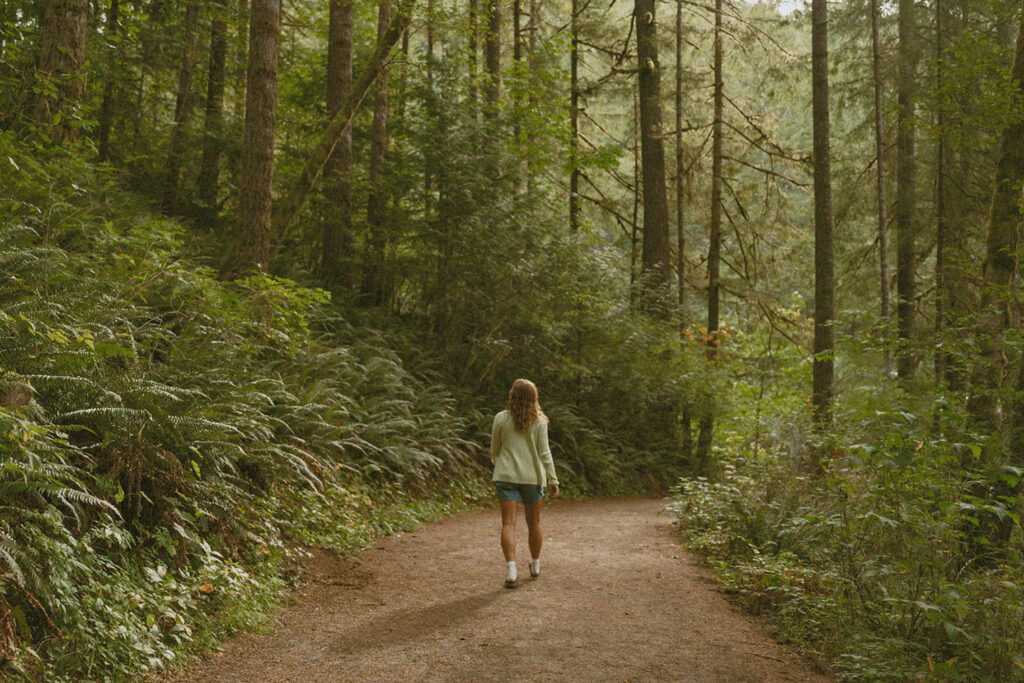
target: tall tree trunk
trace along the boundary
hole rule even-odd
[[[996,392],[1002,382],[1005,333],[1011,323],[1011,287],[1015,284],[1021,219],[1022,187],[1024,183],[1024,121],[1018,117],[1001,135],[999,156],[996,170],[983,269],[982,294],[978,325],[980,329],[978,348],[980,359],[974,378],[974,391],[969,406],[975,424],[986,431],[995,432],[1000,428],[1001,411]],[[1024,16],[1020,23],[1011,78],[1013,88],[1024,97]]]
[[[246,81],[246,106],[243,130],[239,207],[233,270],[238,274],[267,271],[269,266],[272,211],[272,190],[278,74],[278,56],[280,37],[280,0],[252,0],[250,16],[248,63]]]
[[[274,215],[273,233],[276,245],[282,242],[288,230],[298,218],[327,161],[336,147],[342,135],[351,124],[354,114],[373,84],[386,67],[391,51],[409,25],[413,6],[413,0],[401,0],[395,16],[382,39],[378,41],[374,50],[337,114],[329,122],[320,141],[312,150],[297,178],[293,181]]]
[[[709,277],[707,310],[708,314],[707,331],[710,357],[717,357],[717,333],[719,325],[720,285],[720,262],[722,207],[722,154],[724,103],[722,24],[722,0],[716,0],[714,40],[714,74],[712,144],[711,212],[708,261],[708,269]]]
[[[580,208],[579,185],[580,176],[579,161],[579,95],[578,72],[579,57],[578,24],[579,0],[572,0],[571,6],[570,31],[570,116],[571,134],[569,156],[571,168],[569,198],[569,216],[570,230],[574,232],[578,230]]]
[[[73,142],[78,134],[75,112],[83,99],[85,87],[85,61],[88,6],[87,0],[47,0],[45,7],[39,68],[40,83],[32,120],[56,143]]]
[[[179,81],[174,120],[167,162],[162,208],[165,213],[175,212],[181,164],[189,121],[191,117],[192,95],[192,85],[194,73],[198,35],[198,3],[191,2],[187,5],[184,28],[184,44],[179,75]]]
[[[913,347],[915,332],[915,230],[916,191],[915,130],[915,79],[917,52],[915,42],[915,0],[899,0],[898,10],[899,64],[898,93],[897,170],[897,196],[896,205],[897,251],[898,329],[899,343],[897,359],[897,372],[900,379],[906,381],[913,377],[916,367],[916,355]]]
[[[687,323],[685,309],[685,241],[684,218],[684,189],[685,176],[682,129],[683,82],[682,60],[683,42],[683,0],[676,0],[675,48],[675,118],[676,214],[677,244],[677,287],[680,335],[680,344],[686,344],[684,335]],[[691,410],[689,400],[684,396],[680,409],[680,447],[683,459],[688,460],[692,454]]]
[[[720,261],[722,206],[722,157],[724,81],[723,69],[722,18],[722,0],[716,0],[714,39],[714,78],[712,144],[711,218],[708,259],[708,287],[707,358],[713,362],[718,356],[718,341],[720,290]],[[710,410],[706,409],[699,422],[696,456],[696,470],[701,473],[706,472],[710,458],[710,452],[713,439],[714,417]]]
[[[479,21],[480,10],[479,6],[480,0],[468,0],[468,13],[469,27],[468,36],[469,80],[468,95],[471,106],[475,108],[477,101],[478,57],[479,48],[478,43]]]
[[[521,14],[521,0],[513,0],[513,60],[518,68],[522,59],[522,37]],[[521,143],[521,125],[517,115],[514,125],[514,137],[517,143]],[[519,111],[523,105],[520,91],[517,87],[516,98],[516,107]]]
[[[513,60],[517,63],[522,60],[522,38],[521,15],[521,0],[514,0],[513,5]]]
[[[500,0],[485,0],[487,4],[487,12],[488,22],[485,41],[486,70],[488,75],[486,93],[487,105],[485,111],[485,116],[490,119],[496,119],[498,115],[501,83],[500,62],[501,38],[500,34],[501,26],[501,13]]]
[[[118,41],[120,32],[119,15],[119,0],[111,0],[106,20],[105,33],[109,45],[104,84],[104,89],[99,120],[98,143],[98,155],[101,162],[107,161],[110,157],[110,134],[113,122],[113,112],[116,87],[118,79],[113,65],[118,62]]]
[[[978,361],[972,381],[972,392],[968,405],[973,425],[979,432],[997,435],[1005,429],[1005,448],[995,451],[996,459],[984,463],[992,474],[985,480],[975,479],[970,489],[973,495],[1001,504],[1019,495],[1022,486],[1009,484],[1002,476],[1004,468],[1024,466],[1024,360],[1018,372],[1013,395],[1004,406],[999,399],[999,393],[1010,380],[1004,377],[1005,334],[1011,324],[1020,244],[1022,193],[1024,189],[1024,121],[1017,117],[1002,132],[990,211],[978,325]],[[965,554],[982,565],[1006,560],[1005,550],[1013,535],[1014,521],[1006,514],[1000,518],[990,513],[981,517],[978,524],[964,527],[968,542]],[[1011,73],[1011,85],[1017,97],[1024,97],[1024,15],[1019,20],[1015,57]]]
[[[540,16],[539,5],[538,0],[530,0],[530,25],[528,41],[530,55],[534,65],[536,65],[537,47],[538,36]]]
[[[640,106],[638,93],[634,90],[633,97],[633,142],[632,146],[634,166],[633,181],[632,226],[630,238],[630,306],[634,307],[638,304],[639,296],[637,284],[637,268],[639,236],[639,223],[641,192],[640,132]]]
[[[248,53],[248,41],[249,21],[241,21],[235,23],[237,31],[232,46],[231,74],[228,82],[232,84],[245,83],[245,72]],[[235,95],[232,102],[233,115],[236,120],[244,118],[245,90],[236,86],[232,88]],[[250,0],[237,0],[239,15],[243,17],[250,16]]]
[[[936,157],[936,255],[935,275],[936,283],[935,308],[935,351],[934,364],[935,378],[938,385],[942,386],[945,382],[948,364],[944,341],[950,299],[948,288],[950,279],[948,273],[948,229],[946,215],[946,176],[947,140],[944,95],[944,12],[942,0],[935,0],[935,11],[936,88],[938,97],[936,126],[938,130]]]
[[[197,183],[197,195],[207,221],[216,218],[219,182],[220,159],[223,147],[222,139],[227,39],[227,24],[222,14],[225,9],[217,5],[214,9],[216,14],[211,25],[210,46],[206,102],[200,171]]]
[[[425,66],[426,84],[426,96],[425,107],[429,121],[435,120],[437,113],[437,102],[434,90],[434,84],[435,8],[435,0],[427,0],[426,35],[426,62]],[[432,220],[433,188],[433,182],[435,163],[434,148],[432,144],[428,144],[424,151],[424,166],[423,170],[424,186],[424,216],[428,225]]]
[[[677,304],[680,310],[680,326],[685,329],[685,316],[683,312],[685,301],[685,257],[684,204],[684,155],[682,131],[683,127],[683,83],[682,60],[683,43],[682,0],[676,1],[675,51],[675,96],[674,103],[675,125],[675,151],[676,181],[675,185],[677,248]]]
[[[353,157],[351,127],[346,127],[340,136],[333,153],[325,164],[325,194],[328,206],[323,225],[321,272],[324,284],[334,291],[351,282],[349,275],[352,225],[351,213],[352,207],[351,174]],[[327,116],[335,117],[350,94],[353,78],[354,0],[331,0],[330,6],[326,87]]]
[[[370,189],[367,207],[367,222],[368,236],[366,252],[364,256],[364,273],[362,287],[363,299],[371,306],[381,305],[385,298],[384,254],[385,250],[385,209],[386,199],[383,186],[383,172],[385,156],[388,145],[387,126],[388,112],[388,89],[389,69],[385,66],[378,80],[374,99],[369,176]],[[378,42],[382,41],[390,21],[390,0],[381,0],[378,17]]]
[[[662,295],[666,295],[671,276],[665,165],[660,85],[661,65],[658,58],[655,9],[655,0],[635,0],[635,19],[637,27],[637,50],[639,70],[638,86],[640,110],[640,122],[643,195],[643,233],[642,268],[644,275],[644,304],[649,310],[660,309],[661,314],[665,313],[664,302],[654,303]]]
[[[831,421],[831,403],[833,391],[833,362],[834,340],[832,324],[834,317],[834,282],[832,206],[831,193],[829,96],[828,77],[828,27],[827,0],[812,0],[812,91],[815,239],[815,322],[812,402],[815,422],[821,429]]]
[[[527,105],[531,110],[535,108],[537,100],[536,94],[537,90],[536,85],[538,81],[536,76],[540,71],[541,67],[537,48],[540,17],[540,10],[538,0],[529,0],[529,14],[528,47],[529,52],[528,61],[531,85],[527,101]],[[533,188],[536,182],[537,168],[537,162],[532,155],[528,155],[527,162],[527,189]]]
[[[888,202],[886,190],[884,123],[882,95],[881,56],[878,23],[879,19],[878,0],[870,0],[874,98],[874,114],[876,159],[878,238],[879,244],[881,317],[887,338],[891,317],[891,304],[888,231]],[[893,353],[887,342],[884,349],[884,369],[887,376],[891,375],[893,370]]]

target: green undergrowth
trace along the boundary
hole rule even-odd
[[[4,133],[0,138],[0,162],[8,166],[0,181],[0,511],[0,676],[18,680],[130,680],[157,671],[237,630],[255,628],[295,576],[297,565],[310,545],[349,552],[379,536],[470,507],[483,495],[480,414],[461,406],[447,388],[410,372],[382,332],[351,323],[329,303],[327,293],[266,275],[224,282],[201,255],[214,250],[176,223],[155,216],[141,200],[120,188],[117,177],[80,160],[87,155],[32,148]]]
[[[824,445],[812,438],[804,412],[781,392],[758,405],[758,419],[732,423],[720,440],[718,477],[681,480],[675,491],[675,510],[680,518],[684,544],[705,556],[726,589],[750,611],[770,617],[782,638],[797,644],[844,680],[934,680],[999,681],[1024,680],[1024,545],[1017,513],[1021,501],[982,492],[978,483],[993,479],[984,464],[987,445],[956,426],[955,416],[947,415],[947,427],[937,431],[931,415],[918,416],[906,398],[879,391],[876,397],[857,396],[837,418],[835,430]],[[985,518],[1013,521],[1011,544],[999,547],[983,536]],[[1013,486],[1020,482],[1021,473],[1007,468],[1001,475]],[[827,453],[820,468],[807,465],[817,453]]]

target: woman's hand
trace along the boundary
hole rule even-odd
[[[557,499],[560,493],[559,484],[552,484],[550,493],[552,500]]]

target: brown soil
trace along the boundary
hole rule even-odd
[[[295,605],[279,612],[273,635],[246,635],[229,642],[224,650],[180,676],[181,681],[459,681],[829,681],[788,649],[773,641],[758,622],[733,610],[714,582],[680,546],[671,515],[659,514],[664,504],[649,499],[546,503],[543,518],[545,537],[541,577],[528,579],[525,522],[519,522],[519,588],[503,588],[505,566],[498,544],[499,516],[496,510],[472,513],[427,526],[418,532],[388,537],[353,560],[319,556],[309,566],[309,580]]]

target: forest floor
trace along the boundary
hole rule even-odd
[[[423,680],[464,681],[518,680],[553,681],[829,681],[793,651],[773,641],[761,623],[734,610],[710,574],[680,547],[674,519],[657,500],[593,500],[544,504],[542,574],[535,580],[528,576],[525,520],[519,519],[519,588],[503,588],[505,566],[498,546],[499,516],[497,510],[473,512],[426,526],[416,532],[391,536],[351,559],[319,554],[308,564],[307,580],[291,605],[275,615],[273,633],[243,635],[175,679],[179,681],[400,681]]]

